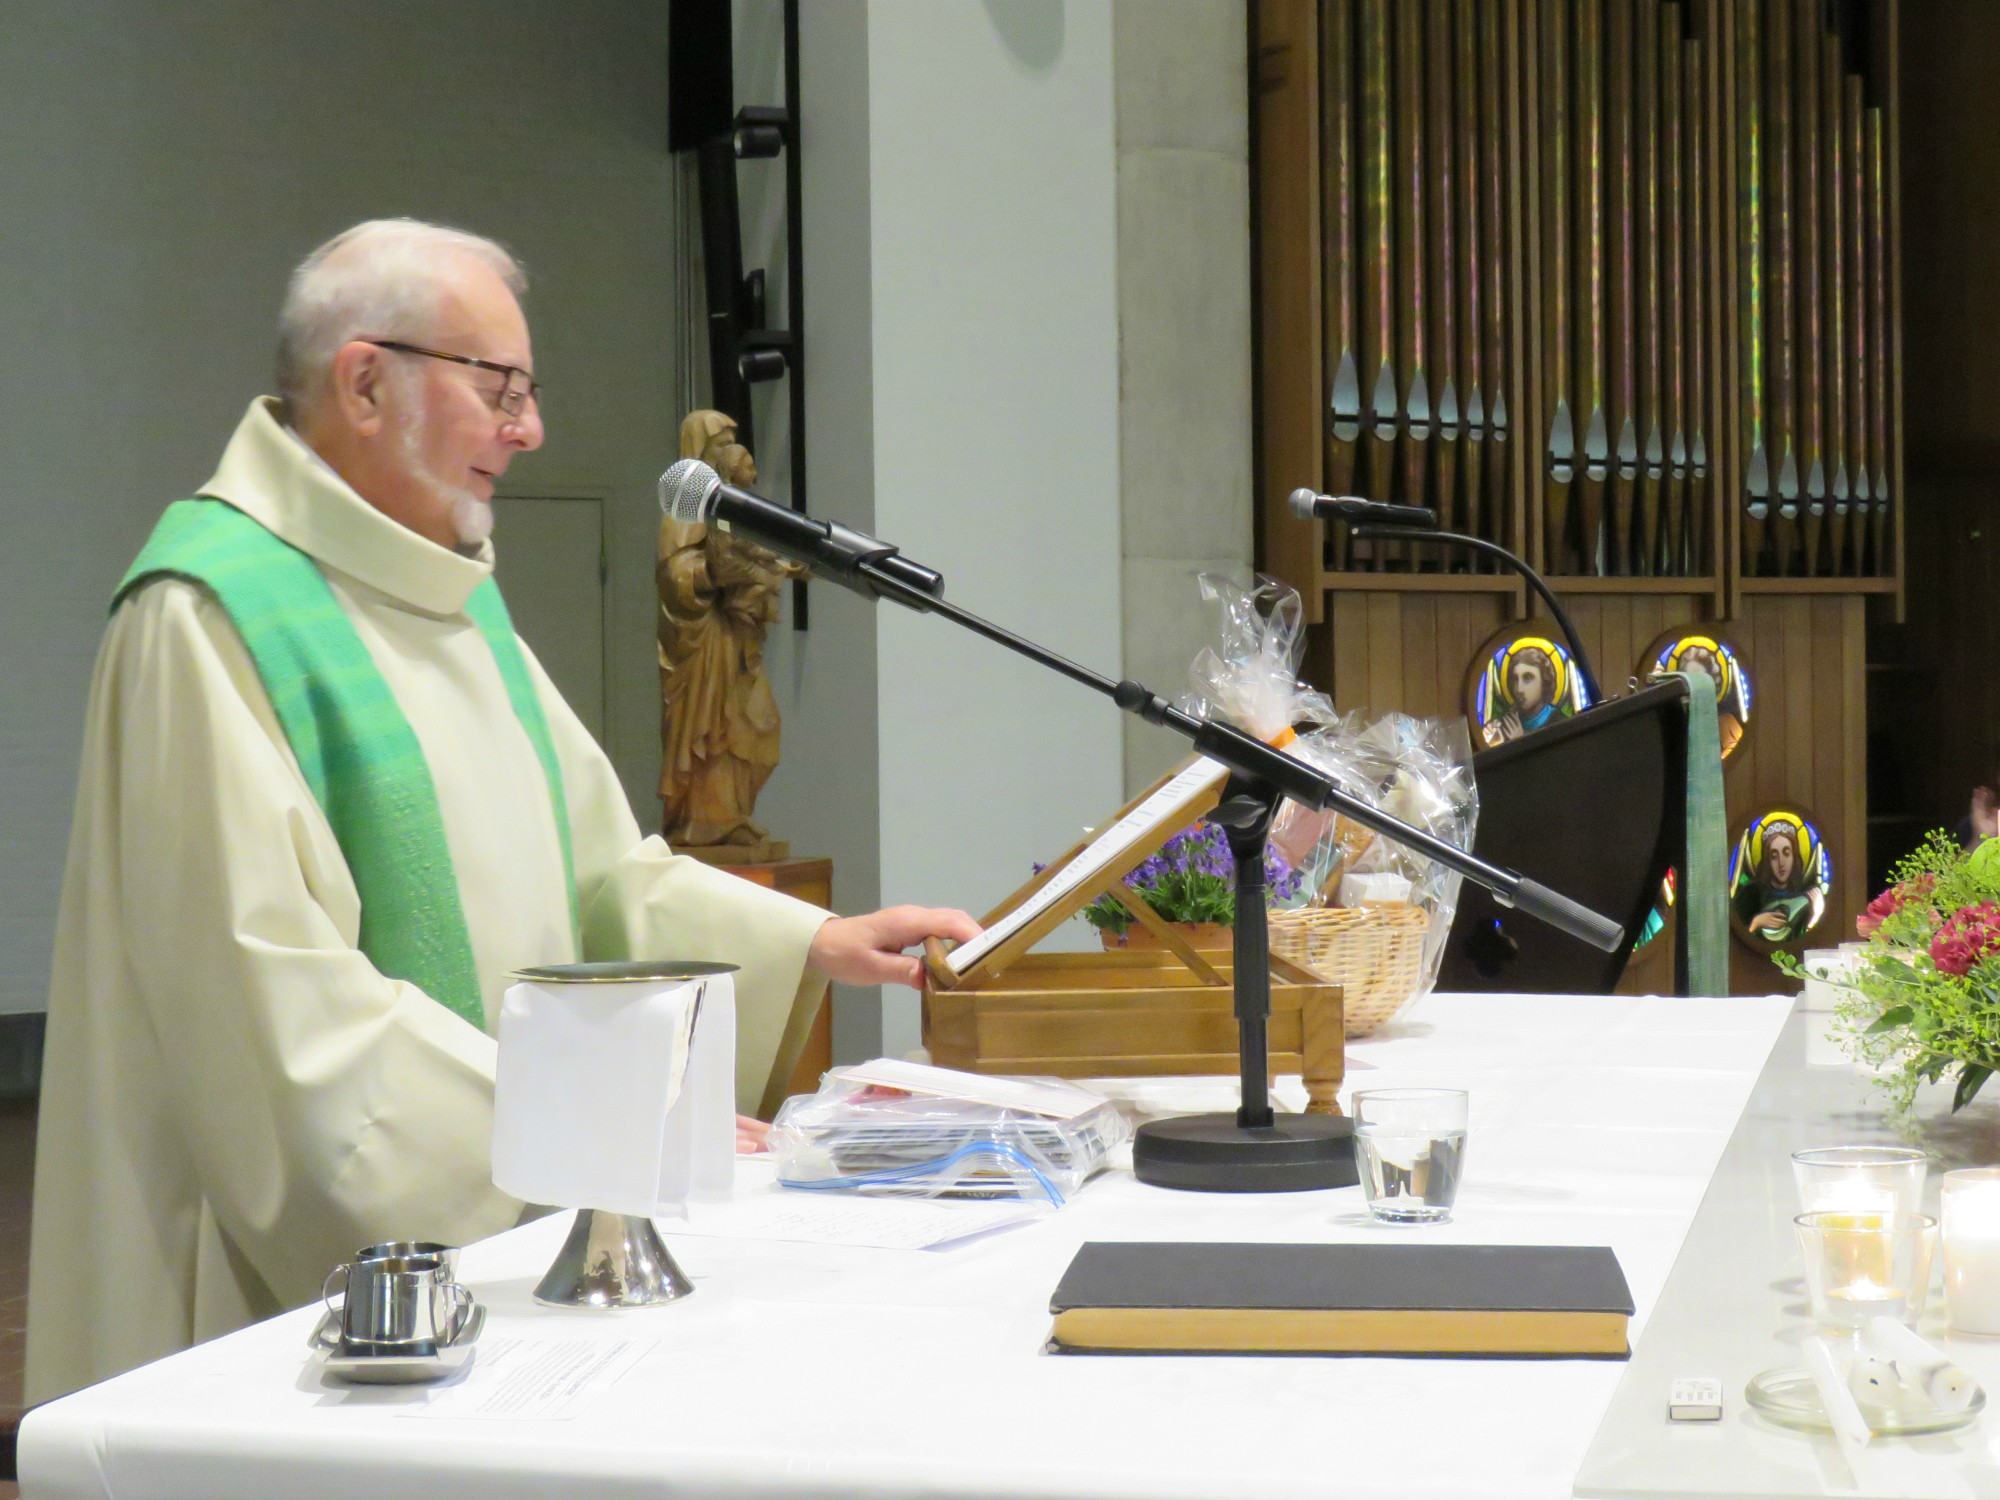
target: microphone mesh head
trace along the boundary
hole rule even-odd
[[[1291,492],[1288,498],[1289,507],[1295,515],[1303,519],[1311,519],[1314,514],[1314,503],[1317,498],[1316,492],[1308,487],[1301,487]]]
[[[712,467],[697,459],[687,458],[678,461],[662,474],[658,483],[660,507],[665,514],[679,521],[691,523],[707,520],[712,498],[720,485],[720,478]]]

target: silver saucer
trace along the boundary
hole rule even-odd
[[[376,1384],[413,1384],[440,1381],[462,1369],[472,1358],[486,1319],[486,1307],[475,1302],[458,1337],[443,1346],[425,1343],[408,1352],[360,1353],[345,1351],[340,1334],[340,1313],[328,1310],[308,1338],[316,1360],[330,1377],[353,1383]]]

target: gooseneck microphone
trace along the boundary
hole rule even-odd
[[[1427,507],[1399,505],[1373,501],[1357,497],[1320,494],[1306,486],[1291,491],[1287,501],[1293,513],[1302,519],[1320,518],[1341,520],[1356,524],[1376,524],[1435,529],[1438,524],[1435,512]]]
[[[1553,616],[1575,662],[1583,690],[1586,709],[1598,706],[1604,699],[1581,640],[1564,606],[1545,580],[1527,562],[1498,544],[1476,537],[1435,529],[1435,521],[1425,528],[1362,524],[1352,534],[1356,541],[1404,541],[1420,544],[1436,544],[1480,552],[1517,571]]]
[[[724,482],[710,465],[693,458],[679,460],[660,476],[658,489],[662,513],[685,523],[707,523],[761,545],[872,601],[885,593],[872,574],[880,574],[901,587],[893,597],[910,607],[925,610],[924,600],[942,599],[945,583],[940,573],[900,555],[897,548],[835,522],[817,519]]]

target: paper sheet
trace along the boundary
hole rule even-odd
[[[712,1237],[799,1242],[871,1248],[937,1249],[995,1230],[1044,1217],[1049,1211],[1045,1206],[1014,1199],[988,1202],[941,1202],[919,1199],[880,1199],[787,1192],[750,1196],[728,1204],[691,1204],[687,1223],[672,1226],[671,1233]]]
[[[516,983],[503,996],[495,1093],[492,1168],[494,1183],[524,1201],[656,1217],[676,1215],[691,1200],[727,1198],[732,1190],[734,1159],[735,1001],[729,974],[694,982],[592,986]],[[698,1017],[690,1022],[686,1005],[698,995]]]
[[[896,1059],[885,1058],[834,1069],[836,1076],[858,1082],[905,1090],[912,1093],[998,1106],[1060,1119],[1073,1119],[1105,1104],[1105,1096],[1082,1087],[1062,1082],[986,1076]]]
[[[629,1372],[659,1341],[652,1339],[634,1339],[494,1337],[483,1340],[460,1381],[433,1389],[425,1403],[404,1414],[416,1417],[519,1421],[556,1420],[575,1416]]]

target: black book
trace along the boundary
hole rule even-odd
[[[1095,1242],[1081,1246],[1051,1299],[1054,1352],[1315,1354],[1627,1358],[1632,1298],[1618,1261],[1609,1247],[1362,1244]]]

